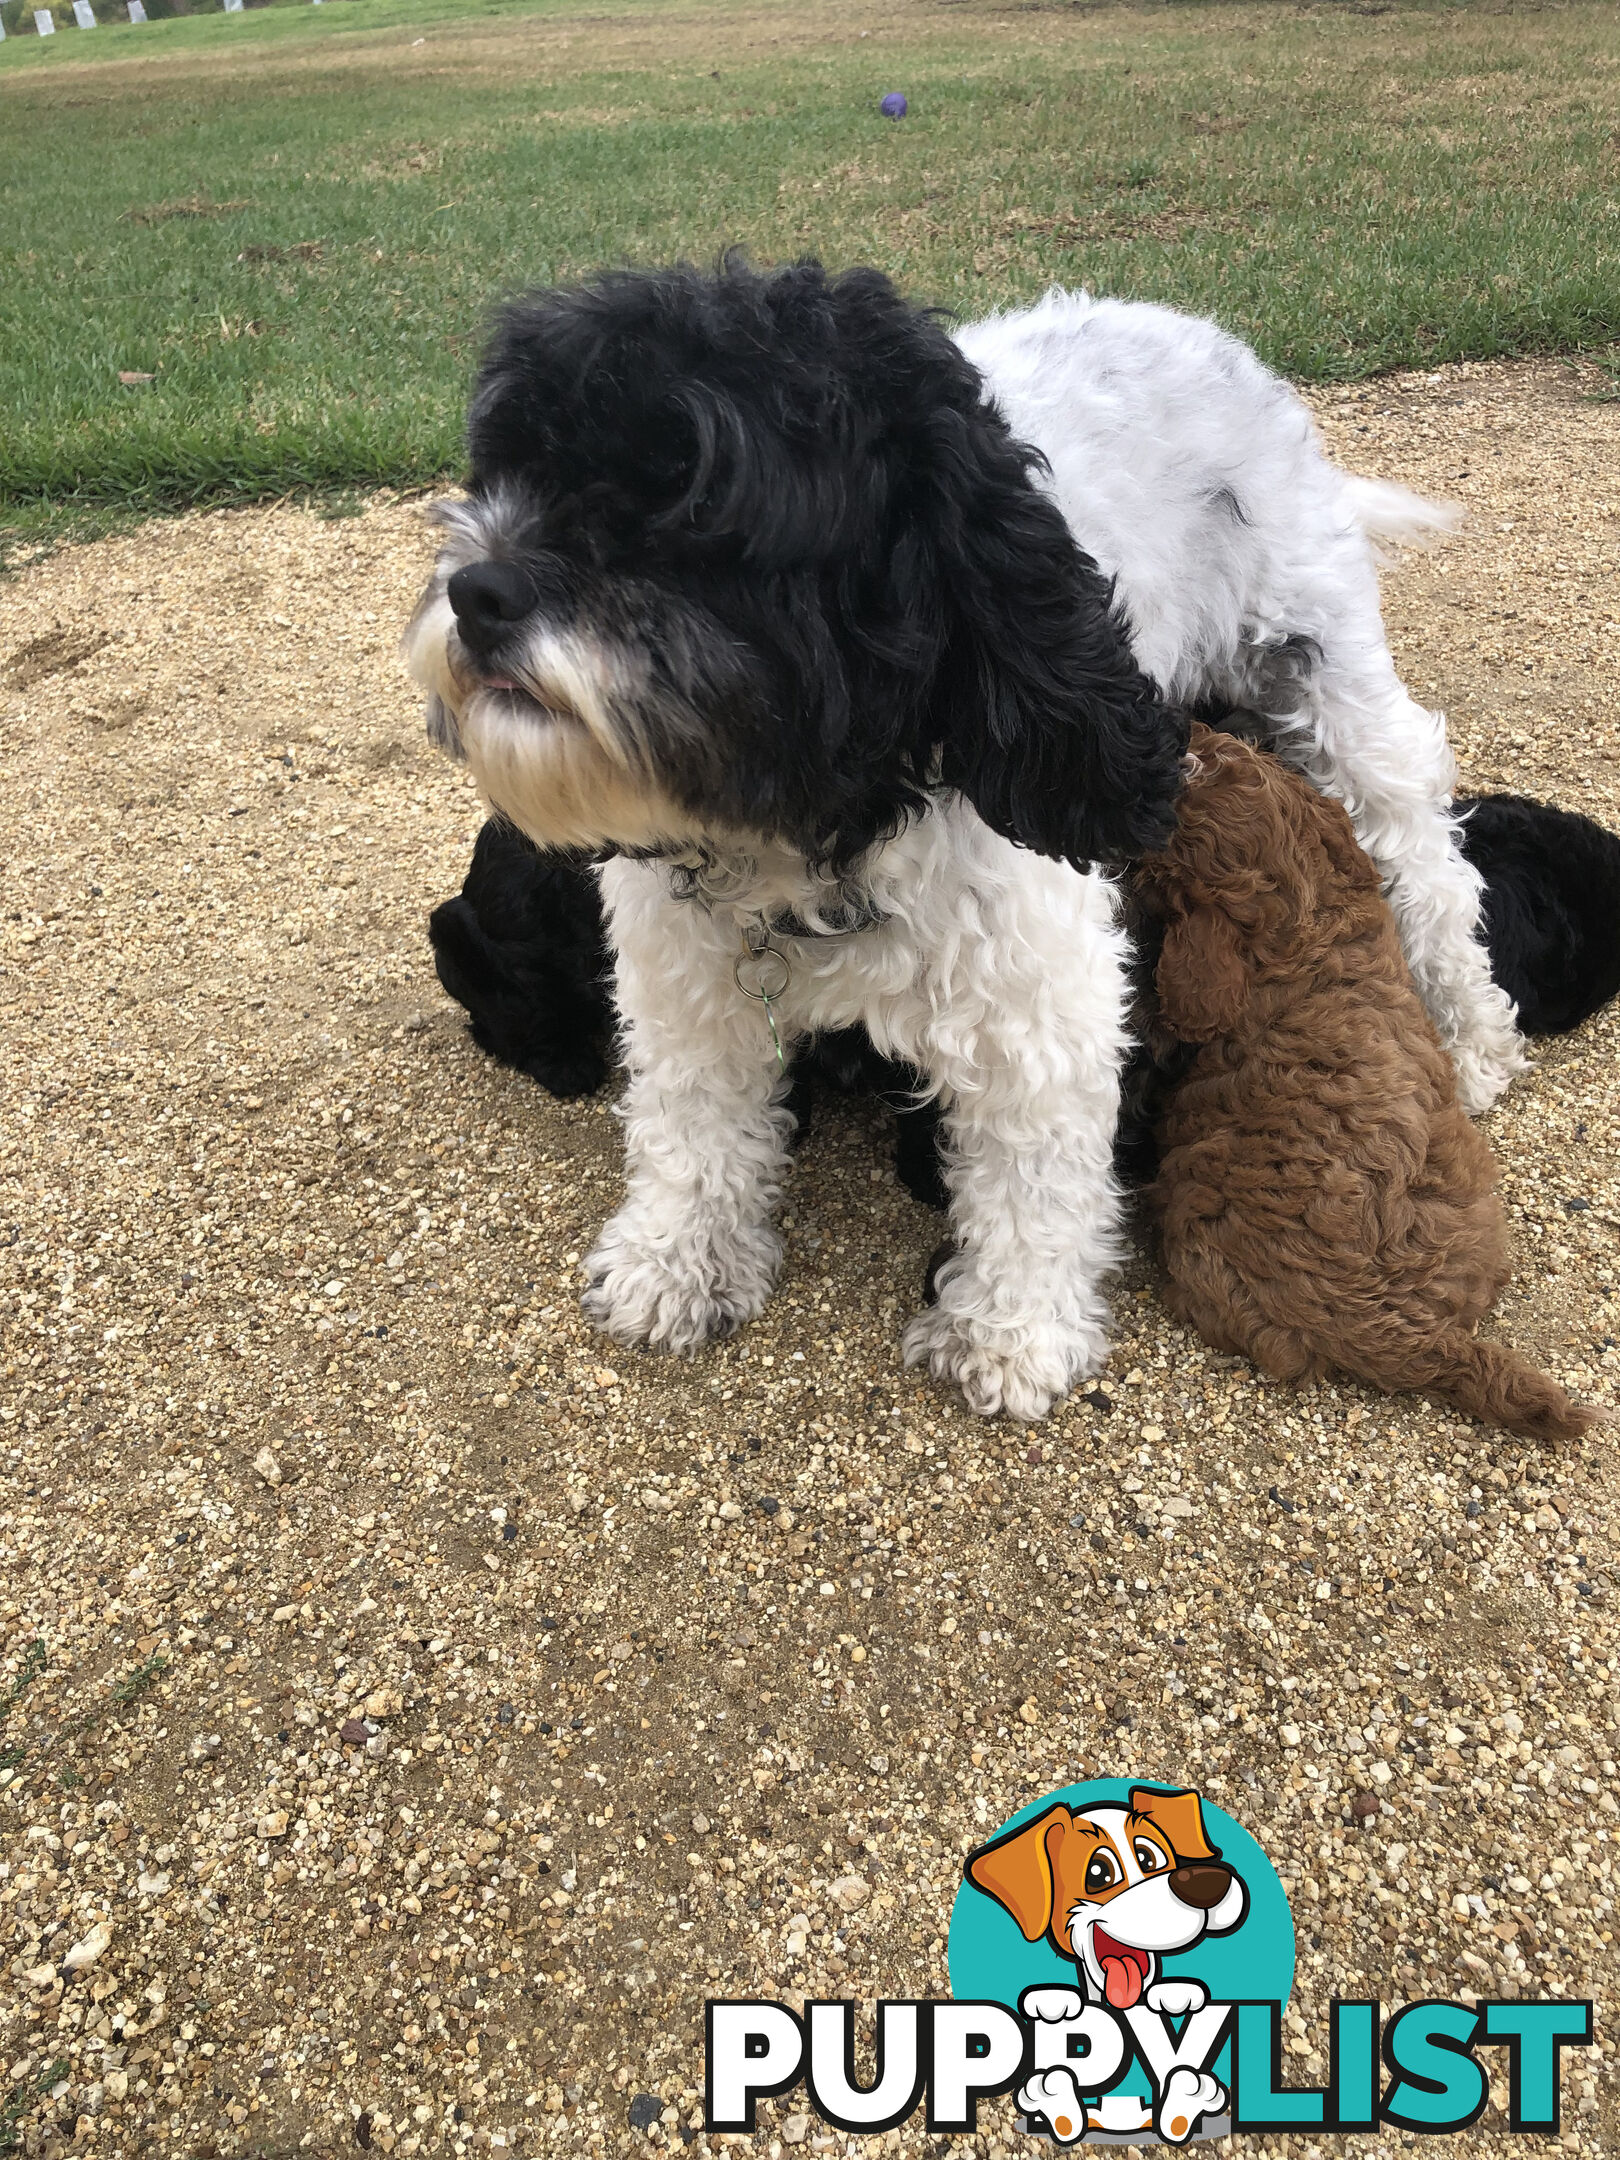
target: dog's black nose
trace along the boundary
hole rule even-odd
[[[538,594],[528,573],[510,562],[487,560],[460,568],[449,579],[446,591],[464,641],[478,649],[492,646],[514,623],[522,620],[534,607]]]
[[[1178,1900],[1197,1910],[1207,1911],[1218,1905],[1232,1883],[1232,1871],[1222,1863],[1207,1862],[1181,1865],[1171,1870],[1169,1877],[1170,1888]]]

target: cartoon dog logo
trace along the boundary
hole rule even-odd
[[[1250,1905],[1246,1885],[1206,1836],[1199,1796],[1192,1790],[1132,1786],[1126,1802],[1091,1805],[1078,1814],[1063,1802],[972,1853],[965,1868],[968,1881],[1008,1910],[1029,1943],[1045,1937],[1076,1969],[1077,1986],[1027,1988],[1019,2003],[1026,2016],[1047,2024],[1076,2026],[1088,2004],[1104,2004],[1127,2023],[1138,2005],[1171,2018],[1198,2012],[1208,2001],[1207,1990],[1196,1980],[1161,1980],[1161,1960],[1240,1927]],[[1173,2068],[1153,2110],[1135,2095],[1107,2095],[1087,2107],[1073,2071],[1058,2066],[1027,2079],[1016,2098],[1025,2115],[1043,2117],[1061,2143],[1075,2142],[1091,2129],[1119,2135],[1155,2128],[1161,2138],[1180,2144],[1192,2136],[1202,2118],[1224,2112],[1228,2095],[1209,2072]]]

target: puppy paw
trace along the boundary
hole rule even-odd
[[[1163,1980],[1146,1989],[1144,2000],[1149,2010],[1165,2015],[1178,2016],[1188,2014],[1205,2006],[1209,2000],[1207,1990],[1197,1980]]]
[[[1062,2023],[1078,2018],[1084,2007],[1084,1998],[1076,1988],[1055,1985],[1028,1988],[1024,1991],[1019,2002],[1020,2011],[1031,2020],[1046,2023]]]
[[[1204,2117],[1220,2114],[1227,2106],[1227,2095],[1220,2083],[1211,2075],[1182,2066],[1172,2071],[1166,2080],[1159,2102],[1156,2125],[1160,2138],[1173,2144],[1184,2144],[1193,2136]]]
[[[724,1241],[695,1232],[667,1243],[653,1242],[622,1215],[609,1222],[586,1263],[589,1283],[580,1303],[589,1320],[618,1341],[655,1350],[687,1353],[727,1336],[760,1313],[768,1299],[780,1257],[780,1240],[765,1226],[734,1232]]]
[[[1099,1330],[1096,1339],[1054,1327],[1024,1330],[999,1327],[975,1320],[938,1304],[909,1321],[902,1341],[906,1365],[926,1364],[934,1377],[958,1385],[969,1409],[986,1418],[1001,1414],[1022,1422],[1038,1422],[1083,1374],[1100,1366],[1107,1352]]]
[[[1048,2125],[1057,2141],[1064,2144],[1075,2142],[1084,2136],[1087,2125],[1086,2111],[1073,2075],[1068,2069],[1056,2068],[1031,2077],[1019,2088],[1015,2096],[1015,2104],[1028,2117],[1038,2117]]]
[[[595,1094],[607,1079],[607,1062],[599,1051],[586,1047],[571,1056],[557,1051],[545,1058],[533,1057],[523,1067],[554,1098],[565,1100]]]

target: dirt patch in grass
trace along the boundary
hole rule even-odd
[[[620,1139],[606,1102],[558,1104],[480,1055],[432,979],[423,922],[462,876],[481,814],[462,776],[429,754],[394,645],[430,551],[417,507],[376,498],[347,520],[269,509],[186,518],[66,551],[0,586],[0,657],[27,677],[0,696],[0,1273],[5,1831],[13,1970],[37,1976],[105,1912],[114,1939],[69,2002],[110,2054],[73,2057],[52,2121],[98,2104],[107,2150],[319,2150],[432,2150],[457,2124],[548,2152],[595,2123],[615,2151],[638,2093],[696,2123],[704,1997],[943,1994],[945,1930],[964,1852],[1019,1805],[1091,1771],[1199,1784],[1292,1872],[1304,2047],[1320,2048],[1331,1996],[1596,1995],[1600,2035],[1616,2012],[1608,1859],[1617,1822],[1616,1464],[1609,1438],[1555,1454],[1354,1386],[1272,1387],[1168,1322],[1140,1241],[1115,1294],[1117,1349],[1099,1384],[1036,1430],[980,1423],[897,1361],[938,1225],[894,1183],[885,1120],[870,1104],[823,1104],[788,1185],[782,1286],[763,1321],[690,1363],[608,1347],[578,1315],[579,1258],[620,1194]],[[1345,462],[1464,502],[1465,531],[1388,575],[1388,615],[1406,679],[1449,712],[1466,783],[1523,787],[1620,824],[1620,440],[1597,373],[1533,365],[1456,368],[1323,395],[1322,422]],[[1494,1323],[1591,1400],[1617,1400],[1620,1014],[1550,1047],[1494,1117],[1519,1271]],[[1567,2152],[1614,2150],[1613,2102],[1581,2057],[1564,2079]],[[74,673],[26,672],[43,621],[86,641]],[[1495,2098],[1470,2149],[1517,2151]],[[87,717],[115,695],[142,707],[117,733]],[[51,2033],[63,1990],[21,1979]],[[831,1886],[854,1872],[872,1893],[853,1913]],[[762,2147],[792,2101],[762,2108]]]

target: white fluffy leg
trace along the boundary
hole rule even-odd
[[[1437,809],[1382,836],[1379,849],[1368,848],[1383,873],[1414,981],[1453,1060],[1457,1074],[1459,1101],[1471,1117],[1489,1110],[1529,1062],[1511,999],[1494,983],[1480,929],[1482,878],[1460,852],[1450,815]]]
[[[1455,772],[1441,716],[1423,709],[1405,692],[1382,654],[1373,682],[1358,683],[1327,661],[1315,684],[1314,741],[1299,744],[1298,760],[1319,787],[1346,803],[1361,843],[1382,873],[1414,980],[1457,1070],[1459,1098],[1470,1116],[1487,1110],[1528,1063],[1511,1000],[1494,984],[1481,934],[1482,880],[1460,851],[1448,802]]]
[[[1109,1314],[1101,1283],[1120,1258],[1119,1201],[1110,1166],[1118,1105],[1124,999],[1123,942],[1110,917],[1106,886],[1090,879],[1083,915],[1071,905],[1049,939],[1031,922],[1020,922],[973,954],[977,979],[971,1001],[959,979],[949,1027],[936,1026],[920,1060],[945,1093],[954,1255],[939,1271],[937,1304],[910,1321],[904,1336],[905,1358],[958,1385],[972,1411],[1033,1422],[1107,1358]],[[1029,903],[1042,883],[1032,875],[1008,903]]]
[[[779,1191],[791,1120],[779,1100],[786,1091],[762,1011],[736,990],[732,951],[702,909],[670,903],[646,865],[614,864],[604,878],[618,953],[617,982],[630,1080],[621,1110],[626,1125],[627,1195],[586,1262],[591,1282],[582,1302],[588,1317],[618,1340],[661,1350],[692,1351],[759,1315],[769,1295],[780,1260],[780,1241],[769,1219]]]
[[[1078,1380],[1097,1371],[1107,1358],[1109,1314],[1101,1279],[1119,1261],[1119,1207],[1111,1176],[1111,1139],[1118,1106],[1117,1075],[1087,1099],[1090,1118],[1058,1119],[1046,1143],[1019,1147],[1003,1128],[956,1109],[948,1119],[953,1226],[957,1251],[938,1271],[936,1304],[910,1321],[903,1339],[907,1363],[926,1362],[935,1376],[958,1384],[970,1409],[981,1415],[1039,1421]]]

